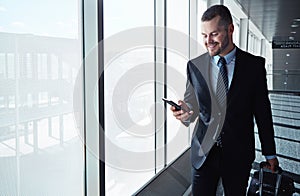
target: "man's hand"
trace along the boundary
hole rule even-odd
[[[273,172],[276,172],[279,165],[278,159],[276,158],[272,158],[274,159],[267,159],[267,161],[270,165],[266,167],[269,169]]]
[[[174,106],[172,106],[170,108],[171,110],[176,119],[180,120],[181,122],[185,122],[189,120],[190,117],[193,113],[184,101],[180,100],[178,101],[178,105],[180,105],[182,109],[183,110],[179,110],[177,112]],[[188,112],[185,111],[190,111]]]

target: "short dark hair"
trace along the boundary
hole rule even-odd
[[[201,20],[203,22],[212,20],[214,17],[219,16],[221,17],[219,24],[220,25],[227,27],[228,27],[228,25],[232,24],[232,16],[229,10],[226,6],[222,5],[214,5],[210,7],[203,13]]]

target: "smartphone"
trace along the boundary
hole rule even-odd
[[[182,109],[181,106],[180,106],[171,100],[165,99],[167,98],[162,98],[162,100],[171,105],[174,106],[176,111],[178,111]],[[184,108],[183,110],[185,111]]]

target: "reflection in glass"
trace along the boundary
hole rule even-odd
[[[149,27],[153,27],[154,21],[154,1],[148,1],[132,0],[128,1],[120,0],[104,0],[104,43],[105,79],[104,83],[105,87],[105,159],[106,163],[105,174],[106,195],[130,195],[146,183],[150,178],[154,176],[155,166],[154,159],[155,157],[154,122],[154,28],[148,31]],[[149,33],[148,35],[141,33],[137,35],[138,30]]]
[[[168,28],[173,29],[181,33],[182,38],[180,40],[172,39],[172,35],[169,30],[167,42],[167,46],[177,45],[173,43],[176,43],[181,47],[176,48],[172,48],[168,47],[167,54],[167,85],[168,83],[167,95],[168,99],[174,100],[176,102],[183,99],[184,92],[185,88],[186,78],[186,65],[189,58],[189,1],[170,1],[167,5],[167,20]],[[167,146],[168,144],[167,153],[167,163],[169,163],[179,156],[189,145],[189,130],[184,126],[180,122],[174,118],[173,114],[168,110],[167,113]],[[179,40],[181,44],[178,44]]]
[[[25,2],[12,0],[0,2],[0,9],[1,19],[5,18],[5,22],[1,23],[0,34],[0,157],[0,195],[83,195],[84,185],[83,174],[84,169],[82,137],[78,134],[83,125],[74,121],[73,92],[76,76],[80,69],[81,63],[81,42],[76,25],[67,29],[68,25],[78,24],[79,2],[75,1],[62,2],[57,0],[51,1],[43,1],[43,5],[36,4],[36,1],[30,0]],[[58,21],[64,21],[66,28],[58,28]],[[57,9],[54,18],[52,11],[58,7],[64,10]]]

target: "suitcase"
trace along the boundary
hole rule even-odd
[[[280,167],[277,170],[277,172],[273,173],[269,170],[265,168],[268,163],[266,162],[261,162],[259,171],[255,171],[250,183],[248,190],[248,196],[292,196],[295,191],[294,183],[293,179],[285,174],[284,173]]]

